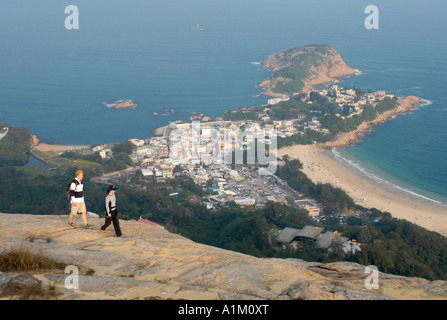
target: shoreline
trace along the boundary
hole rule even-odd
[[[325,147],[329,148],[336,147],[344,147],[353,145],[353,144],[362,140],[364,134],[370,131],[373,126],[383,123],[393,119],[397,116],[403,114],[407,114],[414,110],[418,107],[428,104],[428,101],[418,97],[410,95],[404,98],[398,98],[400,103],[396,107],[391,110],[386,111],[379,115],[374,120],[370,121],[365,121],[360,124],[357,129],[352,131],[348,132],[339,133],[334,140],[329,141],[325,143],[320,144],[321,147]]]
[[[411,190],[412,186],[410,185],[407,187],[402,187],[400,183],[404,184],[404,182],[392,182],[393,177],[390,174],[390,178],[386,179],[379,174],[374,173],[372,170],[370,171],[359,165],[354,160],[344,156],[339,150],[344,148],[332,148],[330,151],[330,156],[341,163],[348,168],[353,168],[355,172],[359,172],[359,174],[365,177],[374,181],[385,188],[390,189],[397,193],[420,201],[425,203],[443,208],[447,210],[447,200],[435,200],[436,196],[423,195],[423,192]],[[329,153],[329,150],[326,151]]]
[[[331,149],[316,145],[295,145],[282,148],[278,150],[278,158],[286,154],[292,159],[299,159],[303,165],[303,172],[315,183],[329,183],[344,190],[352,197],[356,204],[369,208],[375,208],[385,212],[389,212],[394,218],[403,219],[416,224],[429,230],[437,232],[444,236],[447,236],[447,206],[430,201],[410,194],[404,191],[400,191],[387,185],[375,181],[357,168],[337,158],[332,154]]]
[[[358,69],[352,69],[355,70],[353,73],[347,73],[341,76],[335,77],[330,79],[326,79],[323,81],[312,83],[308,81],[303,81],[304,85],[302,93],[306,93],[315,90],[320,87],[326,87],[332,84],[336,84],[336,83],[340,82],[340,79],[347,78],[355,76],[362,74],[362,72]],[[256,85],[263,90],[259,95],[267,97],[276,98],[280,98],[288,94],[274,92],[271,87],[273,81],[269,78],[262,81]],[[265,68],[268,69],[271,73],[271,69]]]

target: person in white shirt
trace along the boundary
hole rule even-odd
[[[77,175],[73,181],[70,186],[70,195],[71,199],[70,200],[71,208],[69,218],[69,225],[76,229],[76,227],[73,222],[74,217],[77,213],[81,213],[85,228],[91,228],[92,226],[87,223],[87,212],[84,197],[84,192],[82,180],[83,180],[83,170],[78,170],[75,175]]]

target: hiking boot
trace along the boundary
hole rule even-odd
[[[85,227],[87,229],[89,229],[93,227],[92,225],[88,224],[86,224]]]
[[[72,222],[68,224],[70,225],[68,226],[72,226],[71,227],[76,229],[77,228],[75,224]]]

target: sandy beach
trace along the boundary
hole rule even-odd
[[[447,207],[442,207],[433,202],[412,195],[408,193],[387,187],[375,181],[359,170],[345,162],[336,158],[332,153],[330,148],[325,148],[315,145],[293,145],[295,146],[285,147],[278,150],[278,157],[288,154],[291,159],[299,159],[303,164],[303,172],[314,182],[329,183],[343,189],[353,198],[355,202],[365,207],[374,208],[391,213],[393,217],[406,220],[421,226],[429,230],[437,232],[447,237]]]

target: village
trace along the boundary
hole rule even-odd
[[[299,209],[305,208],[311,217],[318,217],[322,209],[314,200],[305,198],[296,192],[274,174],[265,175],[263,168],[256,163],[238,163],[223,161],[224,155],[218,153],[225,149],[230,152],[237,152],[237,148],[248,154],[250,144],[255,137],[244,133],[249,132],[262,132],[262,141],[273,149],[277,138],[295,135],[305,135],[307,130],[312,130],[324,133],[329,133],[314,116],[306,121],[304,113],[299,119],[276,121],[268,118],[268,108],[282,101],[287,101],[289,97],[269,99],[267,104],[263,106],[263,112],[258,115],[259,121],[250,120],[228,121],[220,120],[211,122],[184,124],[172,123],[163,131],[163,135],[144,140],[136,139],[129,140],[135,147],[130,157],[140,171],[143,176],[156,182],[161,183],[169,179],[174,179],[178,175],[187,175],[197,184],[209,190],[215,191],[217,195],[210,198],[210,204],[215,205],[223,204],[227,201],[233,201],[239,205],[254,205],[261,206],[268,201],[285,203],[293,201]],[[353,110],[347,117],[362,113],[363,106],[385,98],[395,96],[387,94],[383,91],[363,94],[359,100],[354,89],[339,88],[336,84],[329,90],[320,90],[316,92],[327,97],[341,107],[347,105],[352,106]],[[103,157],[111,157],[111,151],[104,145],[97,145],[91,152],[98,152]],[[312,105],[308,94],[300,99]],[[276,161],[275,165],[281,165],[281,161],[272,157],[267,160]],[[181,129],[177,135],[172,134],[173,130]],[[220,137],[222,144],[216,142],[216,137]],[[230,144],[224,137],[230,135]],[[207,164],[203,159],[212,159]]]

